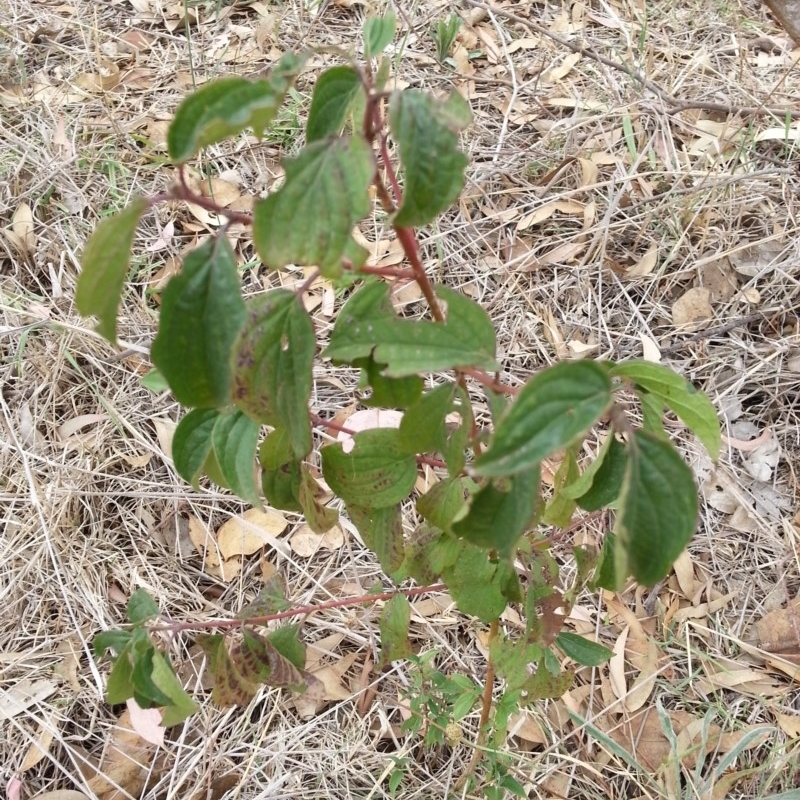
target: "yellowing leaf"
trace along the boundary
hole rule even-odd
[[[273,510],[262,511],[254,508],[246,511],[241,515],[232,517],[221,526],[217,532],[217,543],[221,554],[226,560],[236,555],[251,555],[270,543],[286,529],[288,522],[282,514]]]

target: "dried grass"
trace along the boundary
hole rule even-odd
[[[800,448],[798,144],[763,132],[789,124],[785,118],[724,113],[716,105],[797,108],[798,54],[757,3],[519,5],[488,12],[469,4],[459,42],[482,57],[458,63],[466,77],[436,63],[429,25],[452,9],[442,2],[398,8],[406,34],[398,75],[408,85],[468,91],[476,118],[464,141],[471,158],[468,184],[459,204],[421,237],[430,273],[482,302],[497,323],[503,363],[515,383],[562,357],[638,358],[645,344],[711,395],[733,440],[753,438],[769,426],[781,454],[765,479],[754,480],[749,452],[730,446],[716,475],[693,441],[675,428],[701,480],[709,480],[700,531],[689,549],[698,593],[687,599],[673,576],[655,597],[656,616],[647,630],[664,653],[651,699],[701,718],[709,711],[726,732],[770,725],[769,739],[738,757],[735,769],[753,769],[722,796],[753,798],[798,786],[798,744],[775,720],[800,714],[798,685],[778,673],[775,692],[765,695],[734,688],[704,694],[695,687],[710,665],[760,667],[739,647],[751,624],[800,590],[796,463]],[[11,0],[0,12],[0,56],[3,60],[0,186],[0,264],[3,435],[0,439],[0,505],[5,534],[0,538],[0,681],[5,692],[28,682],[45,682],[53,691],[0,724],[3,778],[26,798],[51,789],[87,789],[81,765],[100,759],[121,710],[103,705],[104,666],[91,657],[91,637],[124,621],[124,599],[137,587],[147,588],[172,618],[201,619],[233,613],[257,594],[260,566],[254,560],[228,585],[208,575],[180,525],[190,513],[214,527],[242,505],[211,486],[195,491],[178,480],[156,427],[179,416],[175,402],[140,386],[157,313],[149,292],[155,272],[196,239],[192,216],[174,206],[147,217],[139,231],[132,289],[125,295],[120,320],[121,353],[107,346],[77,314],[72,303],[81,247],[99,218],[122,207],[132,195],[164,189],[164,124],[190,85],[226,72],[253,74],[268,66],[279,50],[310,42],[350,48],[366,11],[360,4],[199,4],[200,24],[175,25],[182,3],[48,4]],[[386,780],[399,758],[410,764],[398,797],[447,797],[470,759],[476,717],[465,720],[465,744],[429,752],[398,733],[408,668],[396,664],[388,674],[362,674],[364,661],[378,657],[376,610],[358,608],[313,615],[302,628],[307,642],[342,634],[329,660],[359,654],[343,681],[355,694],[304,720],[281,693],[266,690],[246,709],[219,711],[207,703],[147,765],[145,797],[389,797]],[[686,767],[680,795],[671,795],[662,774],[651,776],[559,716],[565,707],[545,702],[533,710],[547,741],[510,740],[511,768],[533,797],[701,797]],[[271,555],[297,603],[317,602],[379,581],[380,569],[351,532],[343,549],[314,556]],[[303,80],[278,136],[265,145],[246,140],[210,151],[201,166],[209,174],[238,172],[245,192],[262,195],[280,173],[278,158],[301,140],[296,120],[309,96],[311,81]],[[481,678],[484,662],[473,622],[442,612],[414,623],[419,648],[438,648],[441,668]],[[580,674],[574,706],[604,730],[626,721],[604,669]],[[644,74],[686,105],[679,111],[620,71],[585,55],[569,65],[570,52],[526,21]],[[353,375],[318,369],[313,403],[317,412],[330,415],[353,401]],[[710,288],[713,318],[679,329],[672,318],[675,301],[696,285]],[[600,597],[585,596],[580,604],[601,639],[612,645],[625,625]],[[695,606],[733,591],[735,598],[710,614],[665,628],[658,621],[672,604]],[[245,287],[252,292],[287,278],[265,275],[244,244]],[[22,203],[33,208],[35,247],[21,249],[13,222]],[[171,219],[179,230],[166,251],[145,253]],[[593,543],[604,531],[593,519],[575,535]],[[132,28],[148,32],[148,45],[138,51],[126,35]],[[202,679],[187,660],[183,676],[201,694]],[[733,290],[713,282],[707,265],[717,265]],[[644,597],[627,593],[622,600],[639,615]],[[36,741],[44,757],[21,773]],[[747,322],[712,335],[702,332],[739,319]],[[527,227],[520,220],[537,211],[542,220]],[[365,711],[357,698],[376,690]],[[713,491],[722,479],[728,504]],[[178,663],[193,654],[175,646]],[[316,313],[321,332],[331,321]]]

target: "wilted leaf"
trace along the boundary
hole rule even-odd
[[[411,610],[408,600],[404,595],[398,594],[391,598],[386,604],[381,613],[380,619],[381,665],[386,665],[395,660],[407,658],[413,653],[408,636]]]

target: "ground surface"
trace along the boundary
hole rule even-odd
[[[476,118],[464,141],[472,163],[459,205],[421,237],[430,274],[482,301],[496,322],[508,379],[517,382],[559,358],[660,358],[708,392],[719,409],[728,439],[716,472],[686,431],[674,429],[703,486],[700,532],[666,584],[653,592],[582,596],[571,625],[616,649],[611,666],[583,672],[564,699],[540,704],[515,721],[506,750],[512,773],[535,798],[758,798],[800,786],[800,611],[790,604],[800,588],[800,533],[796,467],[800,446],[800,273],[798,127],[784,111],[800,112],[800,54],[757,2],[502,3],[495,11],[438,2],[402,4],[396,78],[402,84],[464,93]],[[281,572],[294,602],[310,603],[364,592],[382,576],[350,527],[323,541],[296,535],[300,522],[289,515],[270,545],[219,571],[203,537],[244,508],[224,492],[183,485],[167,454],[179,408],[170,396],[141,386],[156,319],[158,290],[179,256],[218,223],[201,209],[163,207],[139,229],[132,287],[123,300],[118,351],[97,337],[72,305],[80,252],[98,219],[121,208],[132,195],[162,191],[173,177],[163,149],[166,123],[190,86],[228,72],[252,76],[301,43],[351,48],[372,6],[359,3],[190,3],[138,0],[105,2],[8,0],[0,7],[0,348],[2,431],[0,438],[0,764],[9,799],[64,788],[107,797],[383,798],[398,764],[405,766],[397,797],[483,796],[480,783],[460,793],[454,788],[470,757],[477,715],[464,719],[462,743],[426,750],[399,729],[407,712],[401,696],[414,677],[402,663],[380,677],[370,670],[377,654],[377,609],[341,609],[309,617],[302,632],[328,691],[325,703],[309,708],[269,691],[246,709],[219,711],[209,703],[158,750],[130,731],[123,710],[102,701],[108,664],[92,660],[89,643],[96,633],[122,623],[129,593],[144,586],[173,619],[202,619],[234,613],[256,596],[265,574]],[[268,190],[280,174],[279,157],[297,147],[314,75],[311,70],[265,144],[242,137],[233,148],[212,150],[200,166],[233,208]],[[419,600],[411,627],[419,650],[438,649],[437,667],[483,678],[482,629],[434,598]],[[313,400],[320,415],[353,408],[353,375],[320,368]],[[266,275],[243,232],[239,243],[247,290],[302,281],[301,271]],[[430,26],[456,9],[464,21],[448,63],[439,65]],[[379,263],[392,264],[398,249],[378,226],[361,225]],[[177,649],[183,679],[199,697],[204,689],[195,652]],[[321,285],[313,315],[322,334],[329,330],[336,298]],[[578,540],[596,544],[603,530],[595,519],[571,532]],[[575,53],[548,33],[595,53]]]

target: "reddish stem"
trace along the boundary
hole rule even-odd
[[[220,619],[201,622],[171,623],[153,626],[150,632],[178,632],[192,630],[221,629],[233,629],[248,625],[264,625],[270,622],[297,616],[309,615],[319,611],[368,603],[384,600],[389,600],[396,596],[401,595],[411,597],[422,594],[440,592],[446,589],[445,584],[435,584],[431,585],[402,590],[344,598],[315,605],[308,605],[272,614],[244,619]]]
[[[224,216],[231,222],[239,222],[250,227],[253,222],[253,216],[249,214],[224,208],[220,206],[212,200],[194,192],[187,184],[183,165],[178,169],[179,182],[171,187],[166,198],[181,200],[201,207],[219,216]]]

